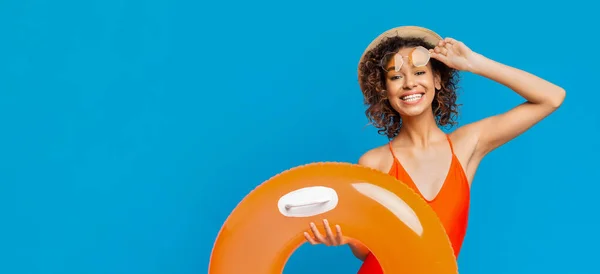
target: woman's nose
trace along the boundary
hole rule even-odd
[[[406,88],[413,88],[415,85],[414,77],[410,75],[408,75],[405,77],[404,86]]]

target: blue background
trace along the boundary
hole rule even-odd
[[[356,78],[357,61],[366,45],[382,31],[400,25],[421,25],[465,42],[469,47],[491,58],[536,74],[566,88],[568,95],[562,108],[531,130],[488,156],[482,163],[474,182],[469,231],[459,261],[461,273],[595,273],[599,223],[595,219],[599,186],[597,162],[600,119],[597,110],[597,41],[593,36],[594,9],[580,0],[550,4],[544,1],[323,1],[166,1],[27,1],[5,0],[0,2],[0,221],[0,274],[206,273],[213,240],[231,210],[253,188],[271,176],[295,166],[316,161],[356,162],[362,153],[387,141],[367,124]],[[523,100],[516,93],[479,76],[463,73],[460,92],[461,124],[508,110]],[[345,247],[303,246],[291,258],[284,273],[355,273],[360,264]]]

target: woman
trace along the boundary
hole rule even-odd
[[[457,257],[465,235],[468,216],[471,183],[481,160],[489,153],[524,132],[549,115],[561,105],[565,97],[565,91],[560,87],[521,70],[494,61],[472,50],[463,43],[451,38],[443,39],[432,31],[421,27],[405,26],[388,30],[375,39],[364,52],[359,64],[359,82],[367,107],[366,115],[377,128],[391,140],[388,144],[369,150],[359,158],[358,163],[387,173],[410,186],[428,202],[441,219]],[[504,113],[462,126],[447,135],[440,127],[454,125],[457,112],[455,89],[458,71],[470,72],[500,83],[523,97],[527,101]],[[336,225],[334,234],[328,222],[324,220],[323,234],[314,223],[309,224],[312,237],[308,232],[304,235],[311,244],[341,245],[348,244],[356,257],[364,261],[359,273],[383,273],[376,259],[364,245],[344,237],[340,226]]]

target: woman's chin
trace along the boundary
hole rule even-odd
[[[399,110],[401,111],[397,111],[401,114],[401,117],[415,117],[422,116],[426,114],[426,110],[431,112],[431,108],[424,105],[420,105],[418,106],[413,106],[408,108],[404,107]]]

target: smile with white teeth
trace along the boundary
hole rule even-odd
[[[409,95],[401,97],[401,100],[408,102],[416,101],[420,99],[421,98],[423,94],[411,94],[413,95]]]

